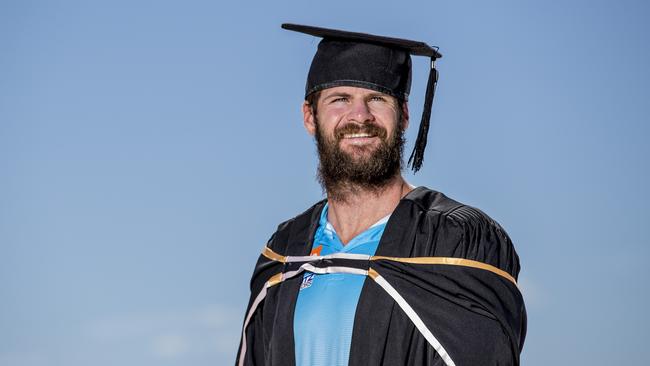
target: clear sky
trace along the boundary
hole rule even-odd
[[[248,295],[248,282],[256,257],[277,224],[303,211],[323,195],[315,179],[316,159],[313,142],[303,129],[300,111],[307,71],[318,39],[279,29],[282,22],[300,23],[421,40],[441,48],[440,76],[424,168],[417,175],[405,174],[411,184],[427,186],[483,210],[502,224],[514,241],[522,262],[520,285],[528,306],[529,330],[522,358],[524,365],[649,365],[650,242],[648,238],[650,103],[650,7],[646,1],[230,1],[8,1],[0,4],[0,366],[225,365],[233,363]],[[414,78],[410,107],[414,127],[420,117],[428,60],[414,59]],[[416,128],[410,128],[407,149],[410,153]]]

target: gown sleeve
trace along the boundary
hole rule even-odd
[[[492,271],[464,265],[397,263],[385,261],[373,264],[377,271],[406,301],[457,365],[519,365],[519,358],[526,330],[526,314],[522,296],[514,282]],[[469,260],[488,265],[505,272],[516,279],[520,270],[519,260],[512,243],[504,229],[495,221],[478,209],[468,206],[460,205],[449,210],[443,211],[430,210],[419,214],[413,221],[417,226],[409,254],[414,257],[444,257]],[[414,328],[401,309],[392,308],[393,314],[388,322],[389,356],[393,361],[384,364],[399,364],[436,366],[445,364],[432,348],[423,345],[423,336]],[[408,345],[402,345],[406,338]],[[376,299],[372,307],[377,307]]]
[[[486,353],[481,364],[519,365],[519,356],[525,339],[527,318],[523,298],[516,284],[488,271],[459,267],[443,266],[434,270],[437,275],[429,279],[435,282],[436,296],[431,297],[433,303],[440,301],[436,297],[442,296],[446,301],[454,304],[444,318],[448,319],[459,318],[449,322],[443,338],[450,338],[456,353],[472,354],[471,347],[486,351],[493,350],[494,354],[489,358]],[[520,271],[520,262],[511,239],[506,232],[496,221],[480,210],[470,206],[463,205],[443,214],[437,218],[438,225],[431,248],[435,249],[433,255],[439,256],[468,259],[489,265],[506,272],[516,280]],[[473,319],[474,329],[470,325],[469,319]],[[463,343],[454,341],[463,338]]]
[[[261,365],[265,362],[267,351],[267,342],[264,329],[265,325],[264,320],[264,301],[252,314],[250,321],[245,329],[242,329],[246,336],[245,345],[243,344],[244,338],[240,339],[235,365],[239,365],[242,352],[242,347],[245,347],[244,365]],[[252,308],[257,297],[266,285],[266,282],[274,275],[281,271],[281,266],[276,262],[269,259],[263,255],[260,255],[255,265],[250,281],[250,296],[246,311],[245,317],[247,317]],[[266,246],[271,248],[275,247],[277,232],[271,236]]]

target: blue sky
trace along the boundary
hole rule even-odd
[[[303,131],[300,111],[306,74],[318,40],[279,29],[282,22],[302,23],[421,40],[441,48],[440,75],[424,167],[417,175],[405,174],[411,184],[428,186],[485,211],[503,225],[514,241],[522,262],[520,284],[528,306],[529,330],[522,358],[524,365],[576,365],[647,364],[650,353],[644,342],[650,325],[647,257],[650,253],[646,229],[650,199],[649,150],[650,45],[649,6],[643,1],[503,1],[301,2],[117,1],[7,1],[0,3],[0,328],[0,364],[9,366],[144,365],[227,365],[234,360],[251,272],[258,253],[278,223],[296,215],[323,196],[315,178],[316,158],[312,139]],[[414,77],[410,107],[415,122],[420,117],[428,61],[414,58]],[[409,152],[415,135],[413,127],[407,134]]]

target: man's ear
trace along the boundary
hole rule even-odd
[[[305,128],[310,135],[314,136],[316,131],[315,118],[312,107],[307,101],[305,101],[302,106],[303,117],[304,125]]]
[[[402,119],[401,123],[403,124],[403,130],[405,130],[408,128],[409,124],[409,113],[408,104],[406,101],[402,103]]]

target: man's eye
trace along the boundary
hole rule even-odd
[[[345,97],[339,97],[334,99],[333,98],[332,103],[337,102],[347,102],[348,99]]]
[[[384,97],[380,96],[374,96],[370,99],[373,101],[383,101],[385,100]]]

